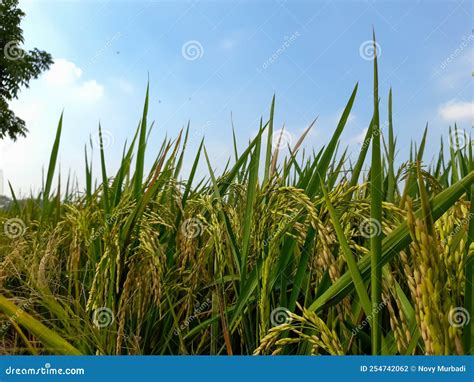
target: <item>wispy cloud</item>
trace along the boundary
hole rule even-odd
[[[356,135],[351,138],[350,137],[349,143],[351,144],[355,144],[360,145],[363,143],[368,130],[368,128],[366,128],[364,129]]]
[[[461,101],[453,99],[441,105],[438,110],[439,114],[444,120],[453,122],[457,121],[468,120],[474,120],[474,102]]]

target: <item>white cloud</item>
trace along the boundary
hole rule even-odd
[[[229,50],[233,48],[235,44],[235,41],[231,39],[224,39],[220,41],[220,47],[225,50]]]
[[[134,92],[135,88],[133,84],[127,80],[122,78],[118,78],[114,79],[114,81],[115,83],[121,91],[127,94],[131,94]]]
[[[90,80],[83,82],[80,81],[83,73],[82,69],[72,62],[62,58],[55,60],[49,71],[45,74],[46,86],[52,90],[62,91],[65,96],[71,96],[76,100],[91,102],[95,102],[102,98],[104,91],[104,87],[95,80]]]
[[[45,77],[48,84],[55,86],[66,86],[74,84],[80,78],[82,74],[82,70],[73,63],[65,59],[56,59],[54,63],[46,74]]]
[[[18,115],[29,125],[33,124],[36,121],[41,118],[42,111],[44,107],[42,103],[36,100],[32,100],[31,102],[26,103],[16,102],[13,106],[14,111]]]
[[[93,102],[98,100],[103,97],[104,91],[104,87],[98,83],[94,79],[83,83],[82,85],[77,88],[77,94],[81,99],[89,102]]]
[[[474,103],[472,102],[461,101],[453,99],[444,104],[441,105],[438,110],[439,115],[445,120],[450,121],[473,120],[474,118]]]
[[[48,165],[51,151],[51,146],[55,136],[60,114],[64,110],[64,122],[59,155],[62,171],[75,170],[80,183],[83,176],[80,170],[83,166],[83,146],[88,140],[88,136],[97,129],[99,118],[110,114],[109,100],[104,96],[105,90],[104,86],[96,80],[89,78],[84,78],[85,74],[75,63],[65,59],[55,59],[55,63],[52,68],[37,80],[31,82],[31,86],[21,92],[19,98],[11,102],[10,106],[17,116],[25,120],[29,132],[25,138],[20,138],[14,143],[6,139],[0,146],[0,168],[4,174],[4,179],[11,181],[17,194],[24,196],[29,194],[30,188],[37,192],[41,184],[42,172],[42,167]],[[116,162],[114,157],[110,161],[111,165]]]

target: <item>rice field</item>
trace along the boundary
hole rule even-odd
[[[276,101],[272,102],[255,138],[240,153],[234,136],[235,152],[222,173],[215,173],[203,140],[195,153],[186,148],[192,128],[185,129],[174,139],[165,139],[157,153],[146,145],[150,127],[147,89],[141,121],[130,143],[124,147],[121,165],[116,173],[110,174],[102,144],[100,148],[101,173],[93,174],[90,149],[84,152],[85,189],[77,189],[74,179],[55,178],[63,122],[60,118],[42,191],[36,196],[22,200],[15,198],[0,213],[0,354],[263,355],[360,355],[364,354],[437,355],[473,354],[474,346],[473,306],[474,170],[471,139],[465,131],[453,125],[447,140],[440,142],[438,157],[429,163],[424,160],[425,145],[428,131],[413,145],[409,157],[397,158],[396,126],[392,126],[392,95],[381,95],[389,102],[379,103],[377,60],[374,56],[373,115],[356,161],[350,161],[347,150],[340,154],[340,138],[357,97],[356,84],[330,140],[318,152],[303,148],[307,132],[318,125],[313,123],[285,155],[279,150],[285,137],[276,133],[273,121]],[[150,173],[145,173],[145,155],[156,155]],[[207,166],[207,176],[201,180],[196,174],[200,162]],[[193,165],[185,180],[180,174],[185,160]],[[379,108],[388,108],[388,123],[380,120]]]

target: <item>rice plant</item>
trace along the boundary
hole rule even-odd
[[[474,348],[473,303],[474,206],[471,202],[474,191],[472,140],[463,145],[451,142],[448,156],[441,143],[438,157],[430,163],[423,161],[427,132],[408,158],[397,168],[395,127],[392,122],[392,91],[388,96],[388,127],[380,128],[377,60],[374,56],[374,110],[367,134],[355,164],[336,151],[356,97],[357,85],[351,93],[330,141],[318,152],[304,150],[303,142],[310,128],[318,128],[315,121],[283,158],[275,146],[282,138],[274,134],[275,97],[256,137],[240,152],[234,135],[235,154],[221,174],[215,174],[203,141],[191,158],[186,149],[192,126],[182,130],[176,139],[165,139],[148,174],[144,174],[150,125],[147,118],[149,91],[147,87],[142,117],[130,144],[125,146],[119,170],[111,177],[103,148],[100,146],[101,174],[93,174],[90,149],[85,148],[86,189],[78,189],[73,179],[53,185],[63,124],[68,122],[60,118],[44,186],[39,195],[22,200],[17,199],[11,186],[13,201],[0,214],[4,231],[0,237],[0,352],[7,354],[290,354],[301,355],[334,354],[472,354]],[[206,164],[209,175],[202,180],[196,177],[198,163]],[[180,175],[184,160],[193,162],[186,180]]]

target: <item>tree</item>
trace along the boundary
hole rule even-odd
[[[27,131],[24,121],[16,116],[14,112],[10,110],[8,102],[18,98],[18,94],[22,86],[27,88],[31,79],[36,79],[43,71],[48,69],[53,62],[51,55],[46,52],[35,49],[28,51],[23,50],[21,46],[24,42],[22,29],[20,27],[20,23],[25,14],[22,10],[18,8],[18,0],[0,0],[0,140],[8,136],[15,141],[18,136],[25,136]]]

